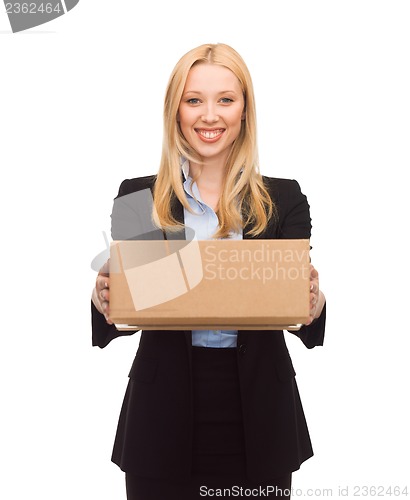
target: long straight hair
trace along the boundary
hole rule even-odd
[[[231,146],[224,172],[222,190],[217,212],[219,228],[212,238],[228,238],[230,231],[240,232],[249,222],[253,226],[249,234],[255,236],[263,232],[272,217],[276,217],[276,207],[265,186],[259,170],[256,133],[256,116],[253,87],[249,71],[240,55],[232,48],[225,44],[205,44],[191,50],[180,59],[171,74],[166,91],[164,106],[164,131],[161,162],[154,186],[154,206],[153,217],[156,224],[168,231],[178,231],[184,226],[173,217],[171,208],[176,196],[184,208],[192,212],[182,185],[181,157],[202,164],[202,159],[190,146],[181,131],[177,118],[179,106],[190,69],[195,65],[203,63],[220,65],[232,71],[238,79],[243,93],[245,105],[245,117],[242,121],[239,134]]]

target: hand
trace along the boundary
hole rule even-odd
[[[103,314],[108,324],[114,324],[109,318],[109,259],[103,266],[100,270],[97,276],[95,288],[93,290],[93,294],[92,299],[94,304],[101,314]]]
[[[318,272],[313,265],[310,265],[310,314],[309,319],[306,325],[310,325],[313,321],[319,317],[322,311],[324,304],[325,299],[323,294],[319,288],[319,276]]]

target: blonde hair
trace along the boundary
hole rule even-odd
[[[184,226],[173,217],[171,208],[176,197],[187,210],[192,211],[183,188],[181,166],[181,157],[202,164],[201,158],[192,149],[181,132],[177,117],[180,103],[189,71],[196,64],[204,63],[220,65],[232,71],[238,79],[243,92],[245,107],[245,119],[242,120],[240,133],[232,145],[224,173],[222,190],[217,212],[220,227],[213,238],[227,238],[231,229],[239,233],[248,223],[252,223],[253,227],[249,234],[255,236],[262,233],[272,217],[276,217],[276,208],[264,184],[259,170],[256,134],[256,116],[253,87],[249,71],[240,55],[230,46],[223,44],[204,44],[185,54],[176,65],[169,79],[164,102],[164,132],[161,162],[154,186],[154,220],[158,226],[169,231],[179,231]],[[242,220],[242,212],[246,218]]]

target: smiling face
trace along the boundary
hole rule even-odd
[[[206,161],[220,162],[224,166],[232,144],[239,134],[241,129],[241,123],[245,116],[244,109],[244,98],[239,81],[232,71],[222,66],[205,63],[200,63],[191,68],[188,75],[179,107],[178,118],[181,130],[189,145]]]

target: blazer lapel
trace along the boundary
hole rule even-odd
[[[177,197],[173,197],[171,204],[171,212],[174,218],[180,223],[184,224],[184,215],[183,206]],[[165,230],[164,231],[167,240],[186,240],[186,235],[185,230],[183,227],[180,231],[176,232],[172,232]]]
[[[174,218],[179,222],[183,224],[184,222],[184,212],[182,203],[179,200],[175,195],[174,197],[171,206],[171,211]],[[185,231],[183,231],[184,235],[185,237]]]

